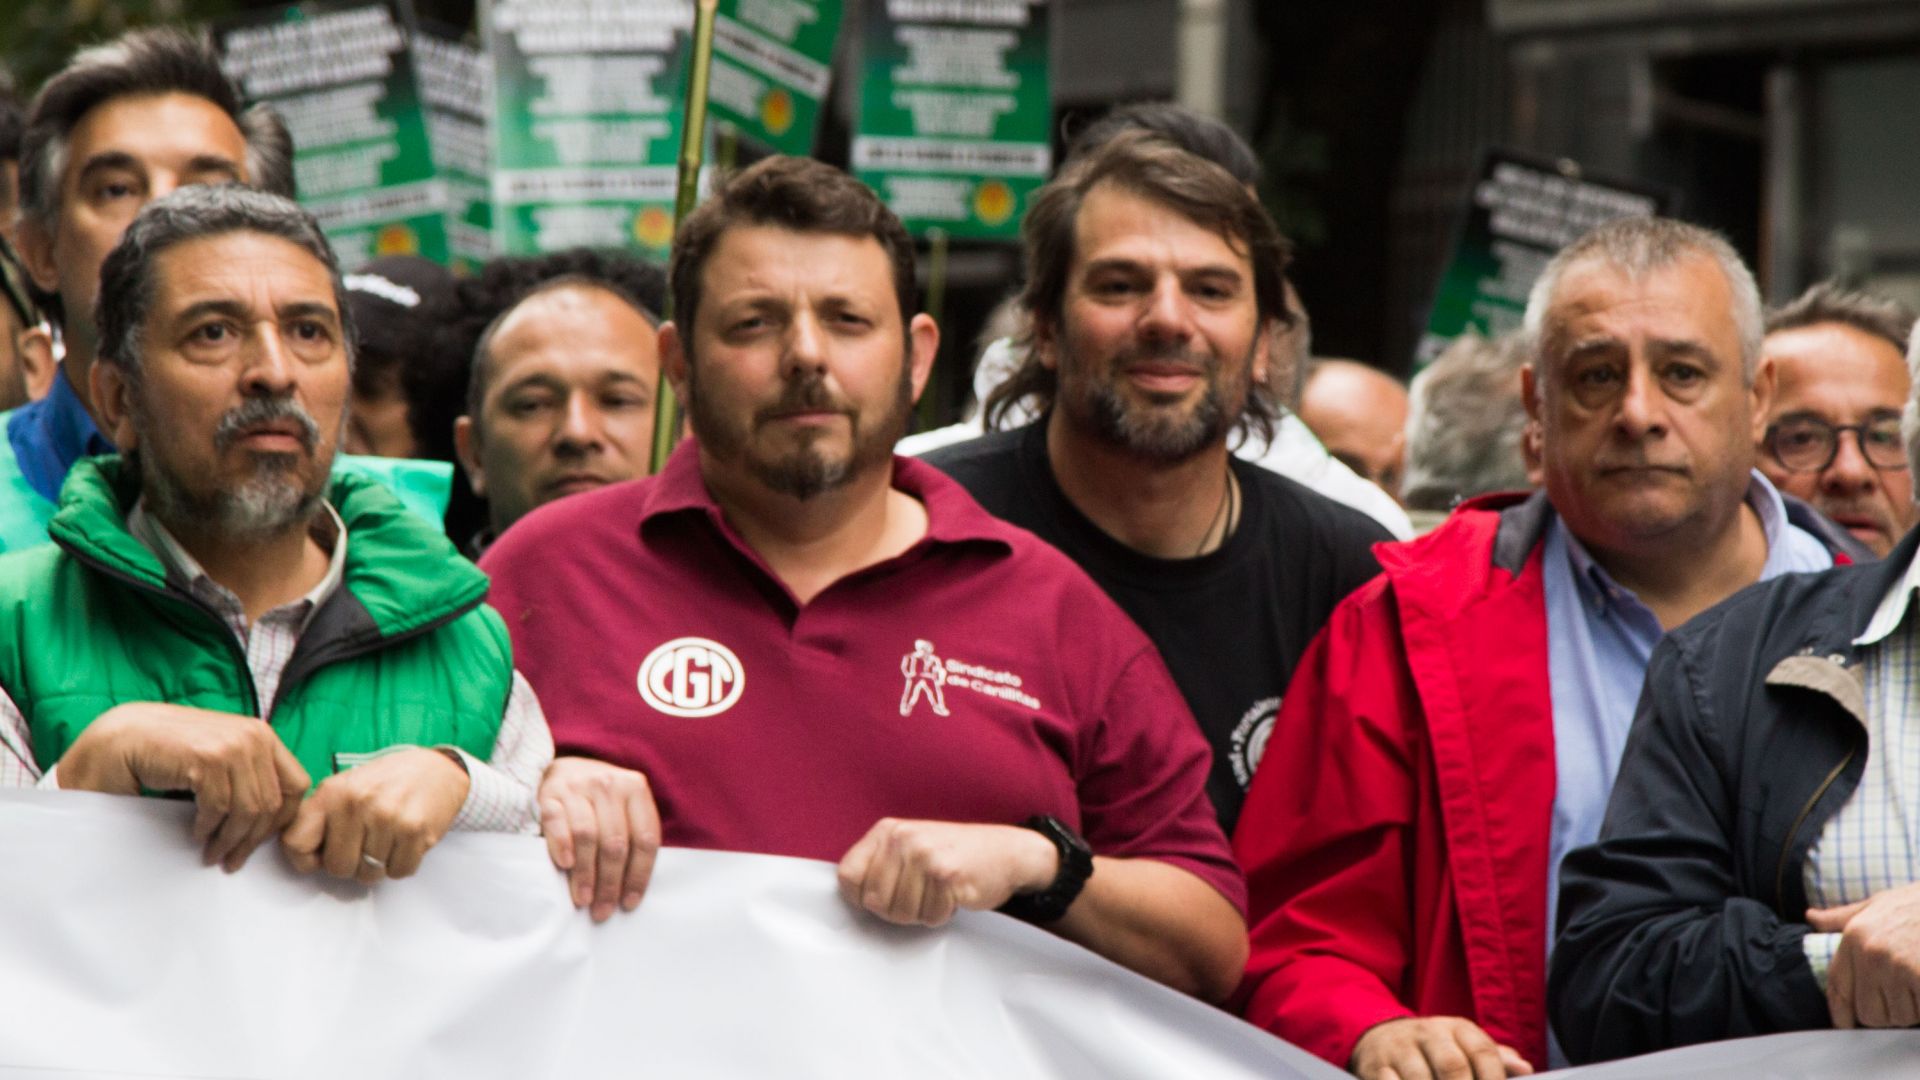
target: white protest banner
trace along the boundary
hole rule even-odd
[[[1336,1080],[1344,1073],[1221,1012],[1145,980],[1043,932],[998,915],[967,913],[940,931],[886,926],[845,904],[825,863],[676,849],[664,852],[641,910],[597,927],[572,908],[540,842],[527,836],[453,835],[429,854],[419,876],[370,888],[293,875],[270,844],[237,875],[201,867],[183,803],[58,792],[0,793],[0,1080],[502,1077],[965,1077],[1238,1078]]]

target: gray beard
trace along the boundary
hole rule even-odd
[[[150,512],[173,533],[211,534],[240,541],[267,539],[298,529],[304,530],[322,506],[331,460],[315,462],[326,467],[317,490],[308,491],[297,474],[299,457],[289,454],[257,454],[252,475],[238,487],[205,494],[192,492],[179,474],[168,469],[150,455],[135,451],[126,455],[138,464],[142,480],[142,493]],[[224,415],[214,437],[216,448],[230,444],[245,426],[267,418],[291,417],[303,424],[309,448],[317,447],[317,430],[307,412],[289,399],[253,399]],[[137,433],[154,430],[156,424],[137,387],[129,396]]]
[[[290,455],[263,455],[253,477],[238,488],[203,496],[190,492],[175,474],[160,466],[150,455],[134,453],[142,475],[142,492],[149,511],[172,532],[211,533],[237,540],[263,539],[306,527],[321,507],[323,492],[308,492],[288,473],[295,461]]]

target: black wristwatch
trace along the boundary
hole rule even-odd
[[[996,910],[1000,912],[1034,924],[1047,924],[1060,920],[1078,896],[1094,870],[1093,853],[1085,841],[1060,820],[1051,816],[1037,815],[1021,823],[1023,827],[1039,832],[1055,844],[1059,857],[1058,870],[1051,884],[1041,891],[1016,894]]]

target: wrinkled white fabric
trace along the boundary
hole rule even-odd
[[[370,888],[293,875],[270,843],[238,875],[200,866],[186,803],[30,790],[0,793],[0,994],[0,1080],[207,1078],[668,1077],[1162,1078],[1191,1077],[1333,1080],[1345,1074],[1219,1011],[1161,987],[1048,934],[999,915],[965,913],[943,930],[890,927],[849,907],[839,896],[832,866],[803,860],[684,850],[664,850],[641,910],[596,927],[572,907],[537,838],[455,833],[427,855],[420,875]]]

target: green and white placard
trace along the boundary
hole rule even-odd
[[[805,156],[814,151],[822,104],[830,85],[831,64],[842,19],[842,0],[720,0],[716,17],[709,105],[716,119],[733,125],[740,134],[778,153]]]
[[[1014,238],[1031,194],[1044,183],[1051,166],[1051,100],[1048,52],[1049,6],[1042,0],[869,0],[862,33],[859,114],[852,149],[854,172],[883,198],[917,235],[937,227],[956,237]]]
[[[689,0],[483,0],[481,15],[485,44],[492,66],[493,232],[496,250],[511,254],[531,254],[574,247],[632,248],[663,256],[671,243],[688,35],[694,18]]]
[[[248,100],[270,102],[287,122],[295,145],[294,169],[299,199],[320,222],[344,266],[354,267],[382,254],[416,254],[445,263],[448,258],[447,189],[438,179],[430,147],[426,115],[409,48],[410,12],[401,0],[320,0],[234,17],[215,29],[223,65]]]
[[[492,250],[489,152],[487,130],[487,69],[480,49],[449,28],[423,21],[412,39],[414,60],[426,108],[431,149],[438,174],[448,192],[447,225],[448,243],[453,262],[471,271],[488,258]]]
[[[1574,164],[1494,149],[1485,155],[1480,176],[1470,193],[1451,259],[1439,284],[1415,359],[1416,368],[1427,365],[1458,336],[1471,332],[1490,339],[1521,327],[1529,292],[1551,258],[1561,247],[1606,221],[1623,216],[1663,214],[1673,202],[1671,192],[1635,181],[1594,177]]]

